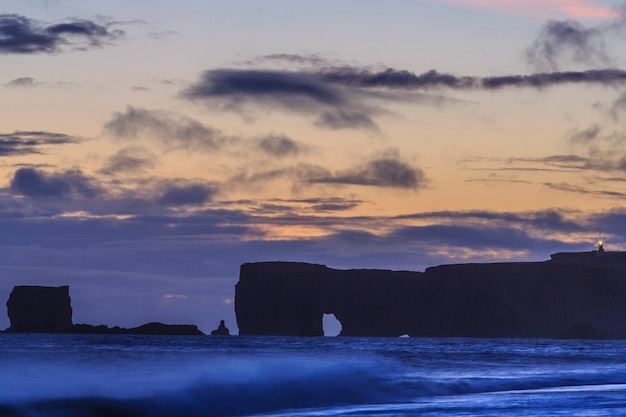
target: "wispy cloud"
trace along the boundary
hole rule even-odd
[[[578,186],[573,185],[568,183],[554,183],[548,182],[543,184],[545,186],[551,189],[561,191],[579,194],[590,195],[601,197],[608,197],[622,199],[626,196],[625,192],[609,190],[605,190],[594,188],[589,188]]]
[[[11,88],[30,88],[34,87],[38,84],[37,83],[34,78],[30,77],[21,77],[14,79],[5,84],[6,87]]]
[[[263,152],[271,156],[279,158],[298,155],[302,150],[302,145],[287,136],[281,135],[269,135],[258,140],[258,148]]]
[[[181,148],[199,150],[209,150],[218,148],[231,138],[226,137],[219,129],[206,125],[194,119],[164,110],[148,110],[143,108],[128,106],[125,111],[115,113],[111,119],[104,124],[105,131],[117,138],[122,139],[134,140],[143,137],[157,141],[173,148]]]
[[[312,183],[339,184],[411,189],[415,189],[424,187],[426,183],[426,178],[424,173],[420,168],[414,167],[394,157],[380,157],[368,161],[363,165],[345,171],[341,171],[329,176],[315,177],[308,179]]]
[[[611,113],[614,119],[616,119],[620,118],[622,114],[626,111],[626,92],[620,95],[614,102],[611,109]]]
[[[338,186],[347,185],[364,186],[394,189],[419,189],[424,187],[429,183],[423,170],[402,160],[395,150],[388,150],[344,170],[338,170],[334,172],[327,168],[317,165],[302,163],[296,165],[253,172],[244,172],[234,176],[228,181],[230,186],[239,187],[245,187],[255,184],[261,184],[280,179],[289,179],[295,187],[314,185]]]
[[[0,156],[11,156],[33,154],[42,154],[52,146],[79,143],[85,139],[77,137],[59,133],[40,131],[16,131],[12,133],[0,134]]]
[[[109,157],[105,165],[102,170],[102,172],[111,174],[116,173],[134,173],[154,167],[156,156],[145,148],[140,146],[133,146],[120,149],[119,151]]]
[[[567,84],[583,84],[620,85],[626,83],[626,71],[617,69],[607,69],[580,71],[545,72],[526,75],[520,74],[513,74],[487,77],[467,76],[459,76],[434,70],[419,74],[404,70],[388,69],[377,71],[361,68],[345,67],[328,69],[322,72],[318,76],[330,83],[361,88],[379,88],[412,90],[443,89],[472,90],[480,89],[489,90],[497,90],[507,88],[543,88]]]
[[[568,138],[570,142],[577,144],[579,143],[586,144],[597,139],[602,131],[602,128],[597,124],[595,124],[586,129],[578,130],[570,133],[569,138]]]
[[[319,54],[300,54],[274,53],[276,54],[271,54],[259,56],[253,60],[246,63],[251,64],[270,62],[282,63],[300,65],[308,67],[320,67],[329,65],[332,61],[325,57]]]
[[[1,85],[6,88],[12,90],[24,90],[38,88],[61,89],[65,89],[73,87],[78,85],[72,82],[62,81],[54,81],[52,82],[39,80],[28,76],[24,76],[13,79]]]
[[[584,168],[602,171],[617,171],[626,172],[626,152],[623,147],[626,142],[626,135],[620,131],[606,132],[600,125],[595,124],[586,129],[578,131],[571,132],[568,139],[571,144],[584,153],[588,160]]]
[[[551,20],[543,25],[537,37],[525,52],[528,61],[537,71],[558,70],[563,64],[580,64],[597,68],[615,65],[614,61],[608,52],[606,45],[607,41],[614,37],[621,42],[626,29],[626,14],[623,10],[619,17],[608,22],[590,26],[586,26],[574,20]]]
[[[491,167],[469,168],[473,170],[497,171],[540,172],[580,172],[585,171],[610,172],[626,172],[626,154],[622,151],[612,151],[608,149],[616,144],[610,143],[608,147],[604,142],[597,144],[591,144],[586,148],[582,150],[586,155],[565,154],[561,155],[551,155],[543,157],[520,157],[497,159],[492,159],[489,161],[472,161],[475,163],[482,162],[486,162],[496,165]],[[615,140],[621,140],[618,136]],[[601,139],[611,141],[611,139]]]
[[[0,14],[0,54],[21,54],[56,53],[67,50],[85,50],[97,47],[101,47],[121,38],[124,34],[123,30],[113,28],[114,23],[106,22],[99,22],[83,19],[68,19],[62,22],[48,23],[41,22],[22,16],[14,14]]]

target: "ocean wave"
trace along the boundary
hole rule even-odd
[[[77,373],[75,368],[58,366],[38,367],[39,375],[57,375],[53,378],[60,384],[55,387],[47,383],[39,383],[39,389],[26,394],[24,389],[13,390],[13,397],[10,388],[0,395],[0,416],[39,417],[57,416],[74,417],[189,416],[235,416],[289,409],[311,408],[345,404],[361,404],[387,400],[394,395],[393,380],[380,371],[380,362],[374,359],[352,359],[340,356],[322,358],[296,355],[279,357],[272,355],[236,356],[211,356],[209,361],[179,363],[173,362],[154,364],[114,364],[101,376],[98,371],[98,366],[86,368]],[[22,385],[38,384],[31,371],[28,381],[22,381]]]
[[[347,409],[360,405],[388,404],[388,410],[428,398],[440,398],[484,393],[537,392],[542,391],[554,393],[561,391],[604,389],[623,389],[626,376],[622,371],[559,372],[556,367],[552,373],[523,375],[517,372],[508,377],[504,374],[477,376],[475,372],[462,376],[457,373],[420,372],[408,364],[374,355],[298,354],[284,352],[280,354],[208,355],[180,358],[169,355],[158,360],[154,357],[141,361],[136,359],[85,363],[83,367],[55,363],[23,364],[10,366],[0,378],[3,391],[0,395],[0,417],[160,417],[183,416],[190,417],[233,416],[293,412],[288,410],[307,410],[343,406]]]

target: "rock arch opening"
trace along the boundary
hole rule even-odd
[[[342,328],[342,324],[336,317],[333,312],[328,314],[323,314],[322,321],[323,328],[323,332],[324,336],[338,336],[341,332]]]

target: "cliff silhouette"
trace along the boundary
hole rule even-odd
[[[235,310],[240,335],[323,335],[322,316],[333,313],[342,325],[341,336],[379,336],[456,337],[531,338],[559,337],[572,338],[617,338],[626,334],[626,252],[591,251],[587,252],[553,254],[550,260],[542,262],[521,262],[454,264],[432,267],[420,272],[363,269],[337,270],[322,265],[293,262],[270,262],[246,263],[241,266],[239,281],[236,285]]]
[[[52,287],[44,286],[17,286],[13,288],[7,303],[7,311],[11,326],[4,331],[11,333],[62,333],[85,334],[130,334],[153,335],[204,335],[195,325],[171,325],[154,322],[131,328],[124,328],[117,326],[110,328],[105,325],[73,324],[71,302],[69,294],[69,286]]]

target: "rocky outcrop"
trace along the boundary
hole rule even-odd
[[[137,327],[129,328],[125,328],[117,326],[110,328],[105,325],[76,324],[66,333],[81,334],[119,334],[142,335],[157,335],[188,336],[205,335],[194,325],[171,325],[158,322],[152,322]]]
[[[248,263],[241,266],[239,281],[236,286],[235,308],[240,335],[323,335],[322,315],[333,313],[342,325],[341,336],[398,336],[402,335],[440,337],[523,337],[528,338],[555,337],[578,323],[587,323],[602,332],[616,333],[626,328],[626,257],[619,253],[608,253],[600,258],[596,252],[587,252],[579,255],[558,255],[552,261],[540,262],[442,265],[419,272],[376,270],[336,270],[321,265],[285,262]]]
[[[230,335],[230,331],[229,330],[226,326],[224,320],[221,320],[219,325],[217,329],[211,331],[211,335],[226,336]]]
[[[72,311],[69,293],[69,286],[52,287],[38,286],[16,286],[12,291],[6,305],[11,325],[7,332],[44,332],[48,333],[65,332],[72,328]]]
[[[159,335],[204,335],[195,325],[169,325],[157,322],[153,322],[129,329],[123,329],[125,334]]]
[[[110,328],[105,325],[73,324],[69,292],[69,286],[54,287],[34,286],[16,286],[11,293],[7,305],[8,315],[12,325],[5,331],[19,333],[62,333],[85,334],[130,334],[153,335],[204,335],[195,325],[170,325],[154,322],[131,328],[122,328],[117,326]]]

